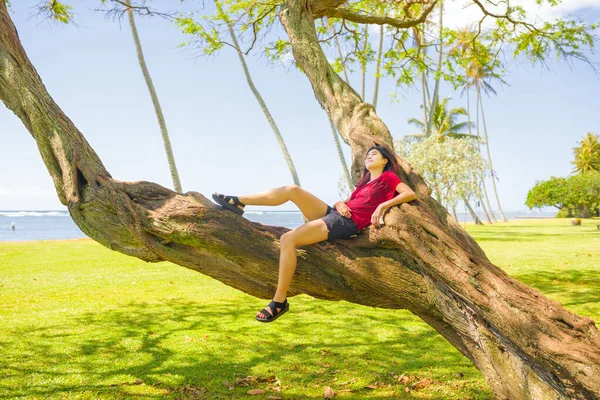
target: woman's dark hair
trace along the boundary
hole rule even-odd
[[[379,144],[373,146],[369,148],[365,154],[366,156],[371,150],[375,149],[379,151],[384,159],[387,159],[388,161],[385,165],[383,172],[390,171],[397,175],[398,175],[398,166],[396,160],[395,152],[391,148],[384,144]],[[365,167],[362,173],[362,176],[358,184],[354,186],[358,187],[362,186],[370,181],[371,176],[369,170]]]

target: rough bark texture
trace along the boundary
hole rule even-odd
[[[288,294],[292,296],[303,293],[322,299],[341,300],[378,307],[410,310],[434,328],[475,364],[483,374],[498,399],[518,399],[597,398],[600,393],[600,337],[592,320],[566,311],[562,306],[515,280],[490,262],[477,244],[430,194],[421,177],[403,160],[399,160],[402,169],[401,178],[414,189],[419,199],[391,209],[381,229],[368,228],[355,239],[335,243],[323,242],[300,249],[297,270]],[[86,140],[50,97],[22,48],[4,3],[0,0],[0,98],[23,122],[38,144],[42,156],[53,179],[58,196],[80,228],[92,238],[112,249],[149,261],[170,261],[203,273],[252,295],[270,300],[276,286],[279,250],[278,239],[287,229],[250,222],[232,213],[221,211],[198,192],[179,194],[150,182],[122,182],[112,178]],[[353,149],[353,173],[357,179],[366,149],[375,142],[392,143],[389,131],[372,109],[331,68],[318,44],[310,9],[299,0],[291,0],[281,9],[281,20],[290,38],[296,60],[308,77],[318,100],[332,118],[342,136]]]

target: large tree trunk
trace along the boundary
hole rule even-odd
[[[322,299],[341,300],[383,308],[408,309],[433,327],[478,367],[498,399],[597,398],[600,393],[600,336],[592,320],[566,311],[562,306],[512,278],[490,262],[477,244],[430,194],[421,177],[403,160],[399,159],[402,179],[414,189],[419,199],[390,209],[383,228],[368,228],[355,239],[318,243],[301,250],[295,277],[287,295],[307,294]],[[279,247],[277,241],[287,229],[254,223],[229,212],[219,210],[198,192],[177,193],[150,182],[124,182],[113,179],[86,140],[51,98],[22,48],[4,3],[0,0],[0,99],[20,118],[35,140],[54,183],[58,196],[80,228],[92,238],[112,249],[149,261],[170,261],[203,273],[254,296],[270,299],[277,283]],[[292,0],[282,8],[281,19],[292,43],[295,59],[308,76],[317,97],[353,150],[353,175],[357,178],[367,148],[375,142],[392,143],[389,131],[370,106],[334,73],[317,41],[313,20],[302,0]],[[327,0],[313,8],[321,13]]]
[[[152,100],[162,137],[173,182],[175,190],[180,193],[182,193],[182,189],[178,172],[173,154],[169,136],[161,106],[148,69],[145,60],[141,44],[135,23],[132,9],[129,7],[127,10],[128,17],[139,63]],[[130,0],[126,0],[126,5],[130,6]]]
[[[428,305],[424,308],[412,299],[402,305],[431,325],[474,363],[484,375],[497,398],[521,399],[532,398],[548,399],[597,397],[600,392],[600,335],[591,319],[574,315],[558,304],[508,276],[504,271],[490,263],[476,243],[436,201],[430,198],[428,190],[420,176],[403,160],[398,160],[403,171],[401,178],[414,189],[419,200],[390,209],[387,225],[377,232],[378,243],[373,245],[372,255],[386,249],[389,265],[399,261],[402,267],[392,285],[397,288],[399,280],[419,274],[428,290],[421,297]],[[331,116],[342,136],[352,147],[354,172],[357,176],[367,147],[377,141],[391,145],[392,140],[388,129],[375,113],[373,107],[365,102],[333,71],[318,43],[310,10],[302,0],[288,0],[281,13],[281,20],[289,37],[296,61],[306,74],[321,105]],[[375,228],[368,232],[375,237]]]

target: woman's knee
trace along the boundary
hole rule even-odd
[[[293,231],[289,231],[280,236],[280,243],[281,247],[294,246],[295,246],[294,237]]]
[[[302,190],[298,185],[293,184],[291,185],[287,185],[283,187],[285,191],[289,193],[292,196],[296,193]]]

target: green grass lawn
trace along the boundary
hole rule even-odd
[[[331,387],[340,399],[486,399],[492,396],[481,374],[434,330],[407,311],[383,310],[348,303],[320,301],[305,295],[290,298],[291,310],[271,325],[259,323],[253,317],[267,303],[204,276],[168,262],[151,264],[110,250],[88,239],[80,240],[0,243],[0,398],[55,399],[133,399],[156,398],[191,399],[240,399],[245,398],[322,399],[325,386]],[[511,275],[562,303],[569,310],[600,322],[600,234],[593,220],[583,220],[583,226],[571,226],[568,219],[518,220],[503,224],[467,227],[491,260]],[[250,389],[263,389],[265,394],[248,395]],[[422,390],[412,386],[423,379]],[[398,379],[404,374],[410,382]]]

